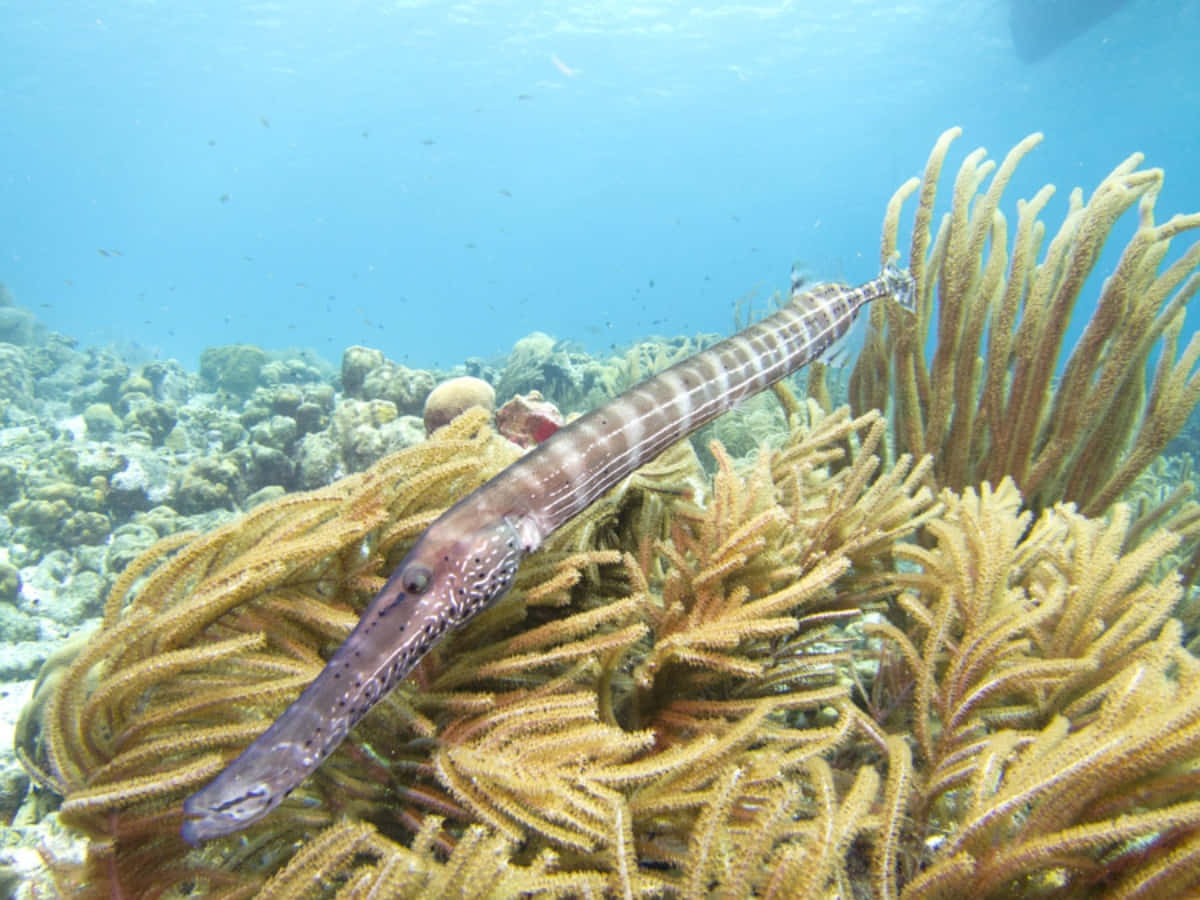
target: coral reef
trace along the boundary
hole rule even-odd
[[[390,403],[394,406],[398,414],[406,416],[420,416],[423,412],[425,400],[436,384],[432,373],[421,370],[414,370],[385,359],[381,365],[367,372],[362,384],[361,397],[368,401],[380,401]],[[347,396],[354,396],[348,389]]]
[[[540,390],[553,397],[578,391],[578,380],[575,369],[564,346],[549,335],[541,332],[534,332],[517,341],[508,355],[497,381],[498,395],[505,398],[535,390]]]
[[[255,886],[281,868],[265,894],[313,877],[351,878],[364,890],[393,877],[406,854],[415,855],[430,882],[444,877],[463,844],[493,846],[487,857],[523,884],[558,885],[559,891],[694,888],[714,878],[751,886],[766,877],[760,863],[779,852],[802,860],[818,832],[797,835],[786,824],[796,813],[844,832],[845,844],[811,875],[817,885],[836,878],[878,781],[866,768],[845,797],[821,754],[847,741],[859,726],[835,629],[874,588],[888,554],[932,511],[923,471],[905,462],[872,482],[883,425],[878,416],[824,418],[812,407],[813,425],[742,478],[718,448],[719,471],[704,509],[688,501],[699,473],[693,455],[674,452],[590,509],[522,568],[515,594],[434,652],[415,673],[417,685],[390,696],[328,764],[252,836],[252,856],[230,843],[191,853],[188,865],[163,864],[180,856],[178,799],[210,774],[304,683],[380,581],[377,574],[454,497],[513,459],[511,446],[491,435],[481,410],[462,416],[436,436],[326,490],[279,499],[202,539],[174,536],[133,563],[109,597],[104,626],[62,677],[24,751],[43,779],[66,797],[60,817],[93,836],[87,883],[145,892],[176,883]],[[331,849],[290,858],[294,840],[333,824],[340,814],[372,824],[324,832],[317,840]],[[809,809],[805,783],[824,795],[831,809]],[[738,847],[753,853],[733,873],[725,871]],[[779,781],[780,772],[798,777],[794,790]]]
[[[18,306],[12,292],[0,281],[0,344],[24,345],[31,344],[45,335],[45,330],[32,311]]]
[[[568,341],[557,341],[542,332],[535,332],[518,340],[506,357],[492,364],[479,360],[467,360],[467,372],[495,384],[497,396],[503,400],[536,391],[567,414],[585,412],[608,400],[647,377],[715,342],[718,336],[664,338],[642,341],[623,351],[613,346],[616,355],[606,358],[596,358]]]
[[[1157,530],[1130,544],[1130,509],[1092,520],[1061,504],[1032,519],[1012,481],[934,498],[925,486],[933,462],[878,469],[885,424],[879,416],[824,415],[812,401],[802,407],[809,424],[741,475],[717,444],[718,469],[705,505],[695,506],[696,459],[674,453],[593,507],[522,568],[515,594],[440,646],[285,806],[246,835],[187,852],[177,836],[180,798],[211,775],[312,677],[393,560],[447,502],[513,458],[475,410],[427,441],[318,493],[280,498],[206,537],[174,536],[136,561],[110,595],[103,628],[66,668],[23,729],[23,751],[40,781],[65,796],[59,818],[92,836],[88,865],[78,875],[91,891],[154,892],[185,885],[211,895],[322,896],[321,884],[342,886],[344,895],[442,896],[475,884],[484,896],[610,894],[756,895],[1013,896],[1098,886],[1153,897],[1200,880],[1187,849],[1200,839],[1200,805],[1190,800],[1200,743],[1200,668],[1180,644],[1178,579],[1155,571],[1179,538]]]
[[[404,551],[440,511],[513,460],[520,449],[490,429],[487,410],[471,408],[427,440],[419,414],[438,376],[403,368],[369,347],[346,350],[338,383],[301,355],[228,366],[254,376],[195,378],[169,363],[129,364],[105,351],[77,351],[55,337],[0,353],[0,392],[8,391],[0,479],[4,630],[27,636],[99,615],[99,626],[51,656],[17,730],[18,750],[35,788],[16,811],[25,780],[0,775],[0,805],[17,817],[62,823],[89,838],[85,860],[62,853],[50,868],[59,892],[93,896],[337,897],[582,896],[1173,897],[1200,888],[1200,666],[1193,655],[1200,605],[1187,586],[1200,568],[1200,506],[1190,501],[1194,464],[1158,456],[1200,394],[1197,340],[1177,352],[1183,304],[1200,285],[1198,244],[1161,269],[1170,240],[1200,217],[1152,220],[1161,173],[1127,160],[1085,201],[1079,193],[1040,262],[1046,189],[1020,210],[1011,256],[999,199],[1030,138],[994,171],[979,152],[968,157],[937,239],[928,232],[949,132],[937,145],[923,180],[899,191],[885,217],[884,255],[896,247],[902,201],[921,186],[912,245],[921,291],[915,322],[880,308],[848,390],[859,413],[831,409],[839,387],[816,372],[802,401],[783,388],[712,426],[707,447],[677,446],[586,510],[522,565],[512,594],[437,647],[283,806],[244,834],[189,850],[178,836],[182,798],[218,771],[310,682]],[[649,342],[602,362],[535,334],[502,365],[468,364],[506,397],[535,388],[572,411],[696,350],[704,339]],[[1113,223],[1136,203],[1141,219],[1073,353],[1064,355],[1065,325]]]
[[[27,410],[34,405],[33,378],[29,365],[26,352],[21,348],[9,343],[0,343],[0,401],[7,410]]]

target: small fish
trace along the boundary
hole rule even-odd
[[[261,125],[265,128],[271,128],[271,123],[268,117],[264,115],[260,115],[259,120]]]
[[[427,137],[421,141],[422,145],[427,147],[431,147],[435,145],[436,141],[432,138]]]
[[[502,196],[508,198],[512,198],[512,193],[507,189],[502,188],[497,192]]]
[[[522,93],[517,96],[517,101],[529,101],[533,99],[533,95],[526,93]]]
[[[222,193],[218,198],[220,203],[225,204],[229,203],[231,199],[231,194],[227,193]]]
[[[102,256],[108,257],[112,255],[106,250],[102,248],[97,248],[97,253]]]

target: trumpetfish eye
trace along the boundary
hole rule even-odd
[[[426,566],[414,565],[405,570],[402,580],[404,591],[409,594],[419,594],[424,592],[428,587],[432,578],[432,572]]]

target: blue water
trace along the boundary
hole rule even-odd
[[[736,297],[783,287],[794,259],[820,277],[860,280],[875,275],[883,207],[897,184],[919,171],[937,134],[950,125],[964,126],[949,171],[976,145],[999,156],[1031,130],[1047,134],[1010,189],[1005,210],[1049,180],[1061,189],[1045,217],[1056,227],[1070,186],[1088,188],[1135,149],[1168,172],[1159,215],[1200,210],[1200,0],[1134,0],[1047,58],[1027,65],[1013,52],[1006,0],[768,0],[748,5],[664,2],[234,2],[186,0],[95,3],[0,0],[0,279],[51,327],[93,344],[117,339],[192,365],[207,345],[249,341],[271,348],[308,345],[334,361],[348,344],[367,343],[413,365],[444,365],[504,351],[535,328],[600,349],[646,335],[730,330]]]

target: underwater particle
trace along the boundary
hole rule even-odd
[[[462,376],[445,381],[438,385],[430,392],[425,401],[423,416],[426,433],[430,434],[447,424],[471,407],[478,406],[486,409],[490,415],[495,409],[495,391],[491,385],[482,379],[471,376]]]
[[[570,66],[555,54],[551,54],[551,62],[560,73],[569,78],[574,78],[581,74],[582,70]]]
[[[530,448],[544,441],[565,424],[562,414],[552,402],[546,400],[539,391],[534,390],[522,395],[515,396],[504,404],[496,414],[496,428],[503,436],[522,447]]]

